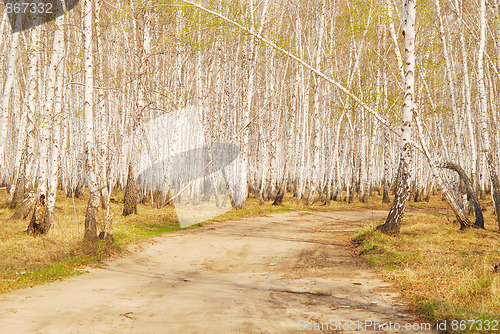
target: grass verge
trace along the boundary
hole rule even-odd
[[[412,303],[416,311],[426,319],[434,322],[447,320],[447,333],[487,333],[496,332],[493,327],[500,331],[500,236],[492,208],[485,215],[486,230],[470,229],[461,232],[448,210],[440,209],[430,213],[418,213],[405,218],[399,237],[389,237],[371,229],[362,230],[353,236],[353,241],[359,243],[359,254],[373,267],[379,269],[386,278],[398,283],[403,293]]]

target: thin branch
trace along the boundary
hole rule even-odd
[[[192,1],[186,0],[180,0],[180,1],[191,5],[205,12],[215,16],[235,26],[274,49],[284,54],[297,62],[326,81],[332,84],[345,94],[350,97],[363,108],[367,111],[392,132],[399,136],[400,132],[396,129],[392,127],[390,123],[383,117],[337,81],[322,72],[303,60],[264,37],[259,34],[254,32],[250,29],[245,27],[221,14],[200,5]]]

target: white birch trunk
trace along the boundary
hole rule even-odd
[[[388,10],[389,16],[391,19],[389,22],[389,30],[394,46],[394,50],[397,62],[398,62],[398,67],[400,75],[404,83],[405,77],[404,66],[400,49],[399,50],[399,45],[393,21],[392,19],[393,15],[393,9],[392,0],[388,0],[387,8]]]
[[[313,141],[312,146],[312,164],[311,179],[307,202],[308,205],[313,204],[315,195],[318,191],[319,180],[321,133],[321,127],[320,104],[319,95],[320,91],[319,82],[319,78],[315,75],[311,73],[311,83],[310,87],[312,90],[312,112],[313,123],[312,136]],[[323,45],[325,30],[325,2],[322,0],[317,2],[316,19],[316,32],[318,36],[315,40],[314,64],[315,68],[319,69],[322,58]]]
[[[255,92],[255,66],[257,54],[255,48],[255,38],[252,36],[249,43],[247,66],[248,84],[246,101],[241,119],[243,128],[241,134],[242,138],[241,143],[241,148],[239,160],[240,164],[239,173],[239,179],[237,183],[236,197],[234,200],[236,209],[244,209],[246,206],[246,200],[248,195],[249,153],[249,128],[250,116],[253,105],[253,101]],[[264,0],[260,23],[257,32],[259,36],[262,32],[266,19],[268,4],[268,0]],[[250,0],[250,14],[252,18],[252,25],[251,29],[253,32],[255,28],[254,15],[254,0]]]
[[[455,143],[454,147],[458,150],[455,150],[455,157],[458,161],[459,165],[463,166],[463,160],[462,156],[463,152],[460,152],[461,143],[462,139],[461,133],[460,118],[459,111],[457,107],[456,96],[455,84],[454,83],[455,77],[448,49],[447,35],[445,31],[442,14],[441,16],[440,0],[435,0],[436,8],[437,15],[439,20],[439,27],[440,35],[443,45],[443,55],[445,60],[446,70],[448,85],[449,90],[448,95],[454,122]]]
[[[406,67],[405,78],[405,91],[400,141],[400,171],[401,175],[396,194],[392,207],[387,218],[386,223],[377,227],[383,232],[389,234],[395,234],[399,233],[401,223],[410,193],[409,185],[409,181],[411,173],[411,161],[412,157],[411,146],[411,127],[413,115],[415,111],[415,21],[416,15],[415,0],[405,0],[404,3],[403,13],[405,44]]]
[[[488,123],[488,113],[487,94],[485,85],[484,66],[484,57],[486,42],[486,7],[485,0],[480,0],[480,40],[478,54],[477,74],[480,102],[480,127],[483,145],[483,150],[486,161],[486,163],[492,185],[492,194],[499,227],[500,229],[500,186],[496,169],[496,165],[493,160],[493,156],[491,150],[490,133]]]
[[[86,166],[87,182],[90,194],[86,215],[85,224],[85,239],[94,241],[97,237],[97,214],[100,198],[96,167],[96,153],[94,127],[93,108],[93,87],[94,83],[93,64],[94,55],[93,50],[93,0],[84,0],[83,7],[83,23],[84,57],[84,107],[85,129],[85,140]]]
[[[44,226],[44,232],[47,233],[50,229],[54,221],[54,209],[59,173],[59,151],[60,129],[61,109],[62,111],[63,67],[62,61],[64,54],[64,35],[61,24],[65,16],[60,16],[55,21],[54,43],[50,66],[48,73],[48,78],[51,82],[48,93],[45,107],[52,123],[52,133],[51,154],[49,158],[49,170],[47,200],[46,215]]]
[[[7,62],[7,68],[6,79],[3,88],[1,99],[0,122],[0,183],[4,183],[7,177],[5,153],[7,141],[7,124],[11,99],[11,95],[14,84],[18,57],[20,53],[19,50],[19,44],[20,32],[14,32],[12,36]],[[16,25],[21,26],[21,19],[22,15],[16,15]],[[6,16],[5,12],[3,16]]]
[[[462,27],[459,31],[461,52],[462,56],[463,76],[463,81],[465,93],[465,112],[467,127],[469,133],[468,140],[469,138],[471,148],[470,152],[471,166],[471,179],[475,190],[477,193],[477,164],[478,156],[477,152],[476,135],[474,130],[472,110],[471,91],[471,87],[469,75],[468,54],[467,56],[465,35]],[[462,10],[459,6],[458,0],[455,0],[455,6],[457,10],[460,22],[463,19]]]

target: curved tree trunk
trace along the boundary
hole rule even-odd
[[[484,229],[484,220],[481,206],[477,197],[476,194],[474,185],[465,172],[462,167],[456,164],[448,162],[444,162],[436,166],[439,167],[449,169],[457,172],[460,177],[463,181],[465,185],[468,198],[471,202],[474,208],[475,213],[476,217],[476,220],[473,226]]]

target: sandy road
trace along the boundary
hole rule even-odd
[[[378,278],[352,255],[349,236],[372,219],[381,220],[387,213],[368,211],[346,211],[342,212],[296,212],[235,222],[218,223],[157,238],[151,243],[132,250],[131,254],[109,261],[104,269],[97,269],[78,277],[0,296],[0,328],[2,333],[222,333],[275,333],[334,332],[333,327],[319,331],[299,330],[323,322],[338,321],[342,324],[368,320],[383,322],[413,323],[419,321],[406,312],[394,287]],[[341,331],[347,333],[360,331]]]

